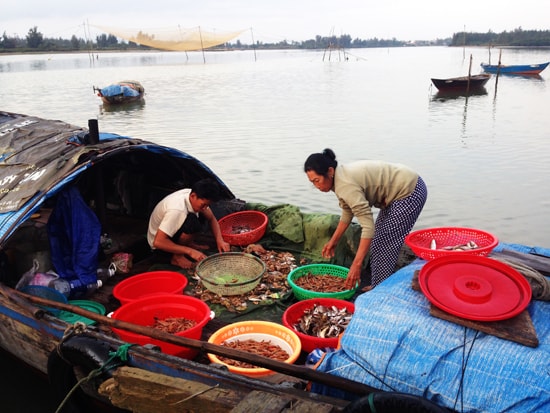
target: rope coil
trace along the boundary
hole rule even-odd
[[[121,366],[125,365],[129,358],[129,349],[135,344],[127,343],[118,347],[116,351],[109,352],[109,358],[98,368],[90,371],[88,375],[77,381],[61,402],[56,411],[56,413],[60,413],[67,402],[75,391],[81,386],[99,376],[103,373]],[[61,340],[56,348],[58,355],[65,360],[61,351],[62,344],[69,338],[76,335],[84,333],[86,330],[87,324],[78,321],[67,327]]]

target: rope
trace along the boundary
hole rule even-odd
[[[370,393],[368,396],[368,401],[371,413],[376,413],[376,408],[374,404],[374,397],[375,393]]]
[[[73,336],[79,334],[84,333],[87,327],[85,323],[78,321],[71,325],[66,328],[60,341],[56,347],[57,354],[64,360],[65,360],[61,351],[62,344],[68,339]]]
[[[467,339],[466,339],[468,327],[464,327],[463,341],[462,352],[462,365],[460,378],[460,382],[456,397],[454,406],[452,407],[454,411],[458,402],[459,395],[460,397],[461,407],[461,411],[463,411],[464,405],[464,399],[463,401],[464,393],[463,389],[465,373],[468,361],[475,342],[480,332],[476,330],[470,346],[466,355],[466,351]]]
[[[357,366],[364,370],[364,371],[376,380],[380,382],[383,386],[385,386],[394,392],[397,392],[397,390],[391,386],[387,383],[386,383],[384,379],[379,377],[374,373],[369,370],[361,364],[357,362]],[[388,364],[389,366],[389,361]]]
[[[55,413],[60,413],[62,410],[64,406],[71,396],[82,384],[90,380],[99,375],[99,369],[95,369],[97,370],[92,370],[88,375],[88,376],[81,379],[77,382],[65,397],[61,403],[60,404]]]
[[[125,343],[127,344],[122,345],[114,352],[109,352],[109,357],[103,365],[98,368],[91,371],[87,376],[82,378],[75,384],[62,401],[58,407],[55,413],[60,413],[64,406],[73,394],[82,384],[86,383],[99,376],[105,371],[107,371],[123,365],[128,361],[128,349],[135,344]],[[75,324],[67,328],[61,341],[57,347],[58,354],[63,358],[60,351],[61,343],[69,337],[83,331],[81,324],[86,328],[85,324],[77,321]]]

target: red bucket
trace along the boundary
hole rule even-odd
[[[197,323],[191,328],[175,334],[177,336],[200,340],[202,334],[202,330],[211,318],[211,311],[206,303],[196,298],[184,295],[164,294],[156,294],[156,295],[139,299],[123,305],[112,314],[111,318],[143,326],[152,327],[156,319],[162,320],[172,317],[177,317],[193,320]],[[164,353],[188,359],[194,358],[199,351],[194,349],[175,345],[146,336],[120,329],[111,328],[122,340],[130,343],[142,345],[149,344],[159,346]]]
[[[122,304],[126,304],[132,301],[156,294],[174,294],[181,295],[188,283],[188,279],[181,273],[173,271],[153,271],[140,274],[127,278],[116,285],[113,290],[113,294]]]

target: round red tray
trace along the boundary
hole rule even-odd
[[[532,293],[530,285],[523,275],[511,267],[499,261],[481,256],[447,256],[434,259],[426,263],[419,273],[419,282],[421,290],[432,304],[449,313],[466,319],[482,321],[498,321],[514,317],[524,310],[530,302]]]

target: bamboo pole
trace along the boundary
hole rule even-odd
[[[497,73],[497,80],[498,78],[500,73],[501,65],[501,61],[502,49],[500,49],[499,54],[498,66]]]
[[[473,59],[472,54],[470,54],[470,58],[468,74],[467,91],[468,92],[469,92],[470,86],[471,77],[472,59]]]
[[[90,311],[74,305],[54,301],[13,290],[17,294],[34,303],[43,306],[50,307],[74,313],[114,328],[125,330],[176,345],[192,348],[200,351],[245,362],[277,372],[305,380],[312,381],[360,395],[367,395],[380,390],[358,382],[301,366],[282,362],[254,354],[199,340],[173,335],[160,330],[115,319]],[[14,298],[14,294],[9,295]]]

